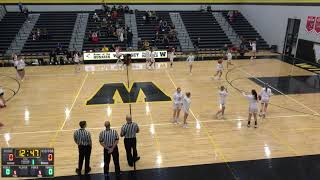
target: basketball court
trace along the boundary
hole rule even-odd
[[[74,175],[78,160],[77,147],[73,140],[73,133],[78,127],[79,120],[87,120],[88,128],[92,135],[93,145],[91,157],[92,174],[103,172],[103,149],[100,145],[98,139],[99,134],[104,128],[104,121],[111,120],[111,127],[119,132],[121,127],[125,122],[125,116],[131,112],[134,121],[138,123],[141,131],[138,136],[138,152],[142,159],[136,164],[137,170],[220,163],[228,165],[229,162],[299,156],[317,154],[320,147],[320,126],[319,117],[320,107],[319,80],[316,75],[311,72],[289,64],[277,59],[265,59],[261,58],[253,62],[249,60],[233,60],[234,65],[225,70],[221,80],[211,79],[214,74],[217,61],[198,61],[194,63],[192,76],[189,73],[188,64],[184,62],[175,62],[172,70],[168,62],[157,63],[157,70],[146,70],[144,64],[132,64],[127,70],[119,68],[112,64],[88,65],[82,65],[81,73],[75,73],[74,66],[54,66],[26,67],[26,80],[21,83],[15,80],[15,71],[13,67],[1,68],[0,82],[6,91],[5,98],[9,98],[8,107],[0,110],[0,122],[4,124],[0,131],[1,138],[0,147],[53,147],[55,151],[55,176],[69,176]],[[185,92],[191,92],[191,110],[188,122],[190,126],[186,129],[172,123],[172,101],[143,102],[148,94],[147,90],[140,91],[135,103],[125,103],[115,94],[113,104],[95,103],[88,105],[88,101],[93,98],[102,87],[112,83],[123,83],[129,92],[134,83],[151,83],[170,98],[178,86]],[[247,127],[248,101],[240,92],[249,92],[252,88],[260,92],[263,83],[268,83],[275,95],[271,99],[266,119],[259,119],[257,129]],[[229,94],[227,101],[225,119],[215,119],[215,113],[219,109],[218,100],[218,88],[223,85],[228,88]],[[122,138],[119,145],[121,171],[133,170],[126,163],[124,146]],[[230,174],[236,179],[238,173],[230,168]],[[180,123],[183,117],[181,113]],[[110,170],[114,170],[112,164]]]

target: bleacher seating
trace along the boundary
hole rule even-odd
[[[89,40],[88,35],[90,31],[93,32],[96,30],[97,26],[101,27],[101,22],[94,22],[93,17],[93,16],[95,12],[91,12],[89,16],[89,17],[86,30],[86,35],[84,40],[83,49],[85,51],[93,50],[97,49],[101,50],[105,44],[108,47],[112,46],[113,43],[115,46],[119,46],[123,49],[124,48],[126,48],[126,40],[125,40],[122,42],[119,41],[117,37],[111,36],[107,37],[105,36],[106,32],[106,28],[100,28],[100,31],[102,36],[99,36],[99,41],[98,43],[94,43],[90,41]],[[118,19],[120,19],[120,26],[125,27],[125,25],[124,14],[118,13]],[[101,20],[105,17],[105,14],[102,12],[104,11],[96,11],[98,15]]]
[[[200,37],[199,50],[217,49],[221,48],[226,44],[231,44],[231,43],[227,36],[211,13],[207,12],[191,11],[183,11],[185,12],[180,12],[181,17],[192,41],[194,41],[198,38]]]
[[[48,13],[40,13],[40,16],[36,24],[32,30],[37,30],[38,28],[47,30],[49,36],[48,39],[33,40],[31,32],[29,36],[27,42],[26,42],[22,51],[23,54],[44,53],[47,53],[51,51],[56,48],[58,43],[62,44],[63,49],[67,50],[71,39],[74,27],[75,22],[77,17],[77,12],[52,12]]]
[[[268,49],[269,47],[269,46],[266,42],[260,35],[252,26],[243,15],[239,12],[238,12],[233,21],[229,22],[229,23],[237,34],[240,36],[241,36],[248,41],[251,40],[257,40],[257,49]],[[228,12],[230,11],[222,11],[224,17],[228,20]],[[249,44],[247,41],[247,46],[249,49]]]
[[[15,38],[16,35],[19,31],[25,21],[26,20],[24,15],[20,13],[8,12],[5,16],[0,22],[0,54],[4,54],[9,47],[12,42]]]
[[[144,19],[143,18],[144,14],[145,16],[145,11],[140,11],[136,12],[136,21],[137,23],[138,37],[142,39],[141,40],[142,42],[146,40],[149,42],[151,47],[154,47],[155,45],[154,40],[153,42],[156,32],[156,27],[158,24],[159,23],[154,20],[150,20],[150,23],[146,24]],[[157,11],[156,13],[159,19],[161,17],[165,22],[166,20],[168,25],[172,24],[171,17],[170,19],[169,11]],[[180,45],[178,40],[177,39],[175,40],[171,40],[169,41],[169,45],[170,47],[174,47],[177,49]],[[159,49],[167,49],[164,44],[157,43],[156,46]],[[138,48],[141,48],[141,44],[140,47]]]

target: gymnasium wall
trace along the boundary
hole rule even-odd
[[[312,33],[307,33],[305,29],[306,25],[306,20],[307,16],[320,16],[320,6],[287,6],[265,5],[240,5],[239,9],[245,16],[249,21],[259,32],[266,41],[271,45],[278,45],[278,51],[282,52],[285,36],[288,18],[292,18],[301,19],[299,34],[299,39],[303,39],[316,42],[320,42],[320,34]]]

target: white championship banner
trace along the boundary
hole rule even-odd
[[[85,61],[90,60],[116,60],[116,53],[114,52],[84,52],[83,60]],[[144,59],[146,58],[146,54],[145,51],[125,51],[119,53],[122,54],[121,59],[125,58],[122,55],[131,54],[131,59]],[[161,51],[154,51],[155,53],[155,58],[167,58],[167,51],[163,50],[159,50]]]

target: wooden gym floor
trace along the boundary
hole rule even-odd
[[[132,117],[140,126],[141,132],[138,136],[138,152],[142,159],[137,164],[137,169],[144,169],[239,161],[315,154],[319,154],[320,144],[320,123],[318,114],[320,110],[320,94],[281,94],[272,97],[266,120],[259,120],[259,129],[247,128],[246,123],[248,104],[247,100],[226,81],[226,70],[221,81],[213,80],[211,76],[215,73],[216,61],[195,62],[192,76],[188,72],[188,65],[184,62],[176,62],[173,69],[164,68],[170,64],[162,63],[161,68],[153,71],[142,69],[133,70],[129,68],[129,82],[154,82],[167,94],[171,96],[177,87],[181,87],[183,92],[190,91],[192,101],[189,119],[189,128],[185,129],[171,123],[172,109],[172,102],[132,103]],[[0,122],[4,124],[0,131],[0,147],[55,147],[55,176],[75,175],[74,171],[77,165],[78,150],[73,140],[73,131],[78,128],[78,121],[86,120],[93,139],[93,148],[91,158],[92,173],[103,173],[103,150],[99,144],[98,137],[105,120],[110,120],[112,127],[119,131],[120,127],[125,123],[125,117],[129,112],[129,104],[93,105],[85,105],[86,101],[96,93],[97,89],[106,83],[114,82],[127,83],[127,75],[125,70],[103,70],[113,65],[83,65],[81,73],[75,73],[74,66],[50,66],[26,67],[26,80],[22,82],[19,92],[8,103],[8,107],[0,110]],[[260,59],[253,62],[246,60],[233,60],[234,65],[228,74],[228,80],[235,87],[241,90],[249,91],[254,88],[260,91],[261,87],[247,78],[259,77],[304,76],[314,75],[310,72],[275,59]],[[214,115],[219,108],[217,92],[221,85],[227,86],[229,92],[225,120],[215,119]],[[0,85],[15,90],[19,87],[17,82],[5,76],[15,77],[15,68],[0,68]],[[123,141],[119,143],[121,167],[123,171],[132,169],[126,163]],[[5,97],[9,98],[13,93],[6,91]],[[112,162],[110,170],[114,170]]]

